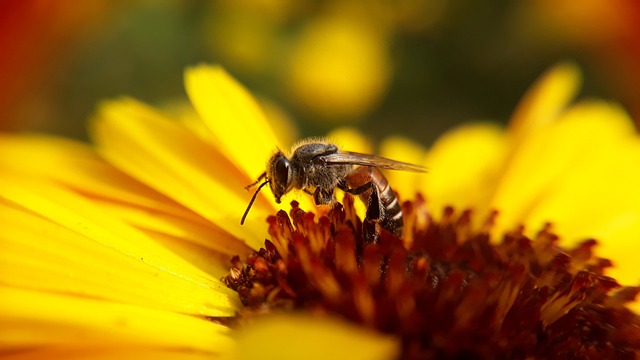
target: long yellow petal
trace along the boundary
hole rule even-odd
[[[518,225],[527,219],[534,210],[541,216],[546,210],[543,204],[558,191],[563,182],[570,181],[569,185],[563,185],[565,193],[574,193],[579,187],[586,198],[593,194],[591,209],[606,215],[604,208],[612,199],[606,196],[608,190],[619,180],[614,169],[605,168],[589,177],[582,176],[582,172],[594,167],[594,160],[600,158],[604,167],[617,161],[631,161],[625,157],[631,154],[626,149],[620,148],[620,144],[631,141],[634,135],[632,123],[625,113],[617,107],[601,102],[591,102],[578,105],[570,109],[554,123],[529,135],[512,156],[512,160],[503,171],[502,177],[497,186],[492,205],[498,209],[508,209],[498,219],[498,227],[502,229]],[[570,200],[564,206],[573,217],[582,221],[586,220],[569,210],[576,203]],[[582,213],[588,211],[588,208],[576,208]],[[553,222],[561,222],[561,218],[553,218]],[[533,224],[535,232],[540,224]],[[631,168],[621,163],[622,169]],[[550,211],[546,216],[553,216]]]
[[[340,127],[330,132],[326,137],[327,141],[334,143],[340,148],[344,150],[365,153],[373,153],[373,147],[371,143],[361,132],[354,128],[350,127]]]
[[[390,359],[398,357],[399,343],[397,339],[357,327],[340,320],[328,318],[319,318],[303,314],[281,314],[254,320],[250,325],[235,334],[236,342],[234,360],[255,359],[279,359],[283,360],[292,359],[331,359],[336,360],[340,359],[359,360]]]
[[[266,161],[276,148],[282,148],[283,144],[279,143],[278,139],[258,104],[248,91],[219,66],[200,65],[185,70],[185,86],[191,102],[202,119],[208,126],[217,140],[216,144],[223,153],[236,164],[241,167],[244,173],[250,178],[257,178],[265,169]]]
[[[247,226],[240,226],[240,219],[251,195],[242,188],[251,180],[239,169],[216,149],[176,122],[166,118],[148,107],[131,99],[104,104],[93,127],[93,132],[101,153],[110,161],[135,178],[185,206],[238,239],[242,239],[255,249],[259,248],[265,236],[263,223],[269,213],[273,213],[272,202],[266,199],[265,194],[258,198],[252,210],[252,216]]]
[[[380,147],[380,155],[391,159],[425,166],[428,168],[429,164],[425,164],[426,153],[426,149],[416,143],[404,138],[391,136],[384,139]],[[398,192],[406,199],[411,199],[416,193],[425,191],[419,186],[429,174],[400,171],[388,171],[386,175],[394,190]]]
[[[177,356],[181,353],[204,353],[210,356],[228,351],[231,344],[228,328],[205,319],[176,313],[64,294],[58,294],[16,289],[0,285],[0,348],[26,354],[27,359],[30,351],[47,355],[46,349],[51,348],[54,354],[66,348],[82,353],[82,349],[97,348],[98,352],[130,349],[135,352],[154,351],[173,351]]]
[[[112,345],[104,346],[82,346],[74,344],[73,345],[57,346],[37,347],[26,349],[22,349],[18,352],[14,352],[2,355],[3,360],[30,360],[53,359],[99,359],[110,360],[114,359],[125,360],[139,360],[143,359],[164,360],[173,360],[177,358],[184,360],[209,360],[216,358],[215,354],[184,349],[157,349],[156,347],[146,348],[134,348],[128,345],[122,346],[116,346]]]
[[[497,180],[499,168],[504,158],[506,143],[501,129],[494,124],[472,124],[459,127],[443,135],[433,146],[428,153],[425,163],[430,172],[424,176],[422,187],[429,204],[437,216],[444,206],[451,205],[459,209],[473,208],[482,214],[486,209],[493,187]]]
[[[265,115],[258,103],[246,89],[219,66],[201,65],[185,70],[185,86],[191,102],[202,120],[212,134],[213,144],[242,171],[247,178],[244,183],[236,183],[234,188],[244,191],[244,186],[254,182],[266,169],[266,162],[277,149],[287,152],[287,148],[279,140],[287,136],[278,136],[276,126],[279,121],[270,121]],[[288,209],[288,203],[294,199],[300,203],[301,208],[310,210],[316,207],[307,195],[294,191],[286,195],[282,200],[283,205],[278,205],[268,191],[262,191],[247,220],[249,227],[258,227],[263,228],[266,215],[274,213],[273,209]],[[269,206],[267,211],[261,212],[260,203],[266,201]],[[244,195],[244,200],[247,205],[250,196]],[[262,243],[250,242],[254,248]],[[263,233],[260,240],[264,239]]]
[[[252,251],[246,244],[238,240],[220,227],[209,222],[202,223],[198,221],[193,221],[191,218],[187,219],[156,211],[153,209],[143,209],[125,204],[98,200],[93,200],[106,211],[149,234],[158,234],[170,237],[210,249],[221,254],[226,254],[231,256],[241,254],[246,254]]]
[[[123,222],[104,213],[104,210],[73,193],[48,184],[28,183],[17,185],[10,179],[0,179],[0,219],[0,242],[3,250],[0,254],[1,278],[3,283],[26,288],[65,292],[187,313],[215,316],[231,316],[239,305],[237,294],[231,291],[217,279],[190,264],[139,231]]]
[[[0,137],[0,168],[3,173],[10,173],[20,177],[54,182],[72,190],[100,204],[113,215],[145,231],[170,236],[208,248],[221,254],[235,255],[250,252],[249,247],[215,225],[169,198],[155,191],[123,173],[98,156],[92,147],[78,142],[49,136],[27,135],[15,136],[5,135]]]
[[[191,218],[191,213],[185,209],[176,205],[173,201],[123,173],[100,158],[93,148],[80,142],[46,135],[0,135],[0,171],[8,173],[19,174],[28,178],[52,180],[82,193],[137,207],[156,210],[182,217]]]
[[[512,149],[517,149],[521,141],[536,131],[555,121],[558,116],[576,94],[580,86],[581,75],[577,66],[572,63],[562,63],[548,70],[527,92],[523,97],[515,111],[509,123],[509,135]]]

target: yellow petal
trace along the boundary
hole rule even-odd
[[[164,235],[210,249],[221,254],[233,255],[244,254],[249,254],[251,250],[248,246],[217,226],[213,226],[210,222],[202,222],[189,218],[185,219],[161,212],[154,211],[154,209],[142,209],[130,206],[131,205],[112,202],[106,202],[96,198],[95,202],[106,211],[145,232],[151,235],[158,234]]]
[[[245,186],[254,182],[266,169],[266,163],[276,149],[286,150],[280,140],[288,136],[277,136],[275,126],[265,116],[257,102],[245,88],[218,66],[202,65],[188,69],[185,73],[185,85],[191,101],[202,120],[211,131],[214,145],[245,175],[245,181],[233,184],[235,190],[241,192],[244,205],[240,208],[225,202],[225,207],[234,213],[241,216],[250,199],[250,194],[243,190]],[[274,213],[274,209],[288,208],[288,206],[276,204],[274,198],[263,191],[258,197],[247,219],[247,223],[243,230],[244,234],[248,232],[255,235],[245,240],[255,249],[262,245],[264,238],[264,224],[267,216]],[[308,196],[294,191],[282,198],[282,204],[287,204],[295,198],[303,209],[316,209]],[[226,218],[234,224],[226,229],[236,236],[241,236],[237,231],[237,220]],[[273,121],[281,125],[283,122]],[[289,128],[283,131],[290,132]]]
[[[300,314],[282,314],[257,319],[236,334],[235,360],[248,359],[320,359],[324,360],[331,359],[367,360],[396,358],[399,353],[399,343],[398,339],[369,331],[363,328],[357,327],[340,320],[328,318],[321,318]]]
[[[385,138],[380,147],[380,155],[391,159],[410,163],[418,165],[430,166],[425,164],[426,150],[420,145],[405,138],[394,136]],[[410,199],[414,197],[416,193],[424,191],[419,185],[423,181],[428,174],[402,171],[387,171],[386,176],[393,188],[397,192],[406,199]]]
[[[27,358],[30,350],[52,357],[46,350],[51,349],[52,353],[68,351],[91,354],[90,348],[96,349],[97,353],[113,351],[117,352],[129,349],[142,352],[151,350],[172,352],[176,355],[183,353],[202,352],[211,356],[227,350],[231,344],[228,328],[204,319],[176,313],[64,294],[54,294],[0,286],[0,347],[5,350],[12,350],[19,354],[24,351]]]
[[[227,275],[231,257],[237,255],[241,256],[250,254],[254,251],[247,246],[219,228],[205,225],[145,209],[141,209],[116,203],[104,202],[97,201],[99,206],[105,211],[135,227],[192,264],[197,266],[216,278],[220,278]]]
[[[194,352],[191,350],[147,348],[133,348],[129,346],[118,347],[114,346],[82,346],[74,344],[73,345],[40,347],[25,349],[9,354],[3,354],[3,360],[29,360],[52,359],[99,359],[109,360],[113,359],[126,360],[155,359],[153,360],[172,360],[178,358],[182,360],[210,360],[214,357],[211,353],[203,352]]]
[[[166,118],[152,109],[131,99],[118,102],[105,103],[93,125],[93,133],[100,151],[108,160],[133,177],[171,198],[209,221],[211,226],[220,228],[238,239],[242,239],[255,249],[260,247],[264,239],[264,226],[260,224],[275,209],[263,193],[255,203],[248,226],[240,226],[240,220],[251,195],[242,187],[251,181],[241,170],[221,153],[175,121]]]
[[[612,117],[602,117],[609,125],[592,126],[592,134],[580,131],[578,136],[571,142],[571,148],[582,152],[584,157],[566,164],[566,172],[547,187],[541,191],[540,197],[534,202],[524,222],[534,225],[549,221],[553,223],[555,231],[562,236],[566,244],[573,244],[588,238],[596,238],[600,245],[597,249],[597,255],[612,260],[616,266],[609,274],[625,285],[637,285],[640,281],[640,268],[636,257],[640,250],[640,243],[635,239],[640,231],[640,193],[636,190],[640,180],[640,170],[634,165],[640,158],[640,141],[630,128],[626,136],[607,136],[607,129],[615,128]],[[582,117],[582,121],[588,121],[588,117]],[[626,124],[631,128],[629,120]]]
[[[202,65],[185,70],[185,84],[190,100],[203,121],[210,129],[216,140],[216,144],[222,153],[241,168],[245,175],[252,179],[257,178],[265,169],[265,163],[276,148],[282,148],[283,144],[279,143],[278,138],[255,100],[247,90],[218,66]]]
[[[173,203],[170,199],[156,192],[123,173],[100,158],[94,150],[86,144],[62,138],[43,135],[0,135],[0,170],[8,173],[21,174],[27,178],[52,180],[84,194],[93,195],[114,201],[128,204],[132,206],[153,209],[182,217],[189,217],[189,212]]]
[[[139,231],[116,218],[109,217],[103,209],[71,192],[45,183],[23,183],[18,185],[13,179],[1,178],[0,184],[0,224],[0,242],[3,250],[0,254],[1,282],[21,287],[69,293],[174,311],[212,316],[231,316],[239,305],[237,296],[216,278],[196,268]]]
[[[554,67],[545,73],[528,91],[521,100],[510,121],[509,126],[509,135],[512,148],[516,150],[521,141],[539,129],[554,121],[559,114],[567,105],[577,92],[580,86],[581,75],[577,66],[572,63],[564,63]]]
[[[278,143],[285,147],[290,146],[295,143],[299,136],[299,130],[297,125],[284,108],[273,102],[267,99],[259,98],[257,100],[268,122],[279,140]],[[220,134],[215,135],[208,126],[200,117],[190,103],[170,107],[169,109],[165,107],[161,108],[165,114],[169,110],[171,116],[181,120],[183,124],[208,142],[215,145],[217,142],[217,138]],[[277,148],[275,143],[273,149]],[[269,154],[265,154],[265,159],[268,155]]]
[[[290,146],[295,143],[299,136],[299,130],[297,125],[291,115],[287,113],[285,109],[274,102],[261,98],[258,99],[258,100],[269,123],[275,131],[275,134],[279,140],[278,143],[284,146]]]
[[[425,164],[430,172],[423,177],[425,183],[421,186],[431,207],[437,216],[445,205],[452,205],[458,209],[473,208],[481,212],[486,209],[486,205],[496,181],[498,171],[504,157],[506,146],[505,140],[501,129],[495,125],[478,123],[459,127],[441,136],[429,151]]]
[[[344,150],[363,153],[373,153],[373,147],[370,141],[358,130],[352,127],[340,127],[331,131],[327,136],[327,140],[335,144],[340,148]]]
[[[296,103],[304,106],[308,110],[328,120],[360,119],[379,103],[387,88],[392,73],[388,50],[388,38],[379,27],[361,17],[331,16],[320,17],[307,23],[306,27],[292,47],[290,59],[284,81],[288,89],[296,99]]]
[[[240,71],[244,74],[254,76],[258,74],[263,74],[273,71],[274,62],[283,55],[280,51],[273,50],[281,45],[281,26],[282,19],[275,20],[281,16],[288,18],[284,13],[291,7],[279,0],[269,0],[256,6],[257,2],[246,2],[240,5],[230,1],[225,4],[208,7],[209,14],[204,15],[207,20],[203,23],[205,34],[200,28],[200,36],[214,49],[215,57],[232,68]],[[282,15],[273,16],[269,8],[278,8]]]
[[[61,184],[100,204],[112,214],[139,228],[157,233],[162,233],[207,247],[217,252],[233,255],[247,253],[248,247],[205,219],[123,173],[99,157],[93,149],[81,143],[54,137],[30,135],[14,136],[6,135],[0,137],[0,170],[30,179],[41,179]]]
[[[527,220],[540,220],[542,215],[559,224],[571,217],[586,224],[584,214],[599,210],[604,217],[608,212],[603,207],[615,200],[605,194],[619,179],[609,166],[619,160],[623,169],[629,169],[628,165],[623,165],[630,153],[619,145],[631,141],[634,132],[631,121],[621,109],[602,102],[590,102],[575,106],[560,117],[557,121],[523,139],[518,151],[513,154],[498,184],[492,205],[498,209],[504,209],[498,220],[498,229],[511,228]],[[563,205],[557,202],[555,210],[547,209],[545,203],[554,197],[568,195],[564,208],[567,216],[552,219],[552,215],[561,215]],[[589,207],[575,207],[576,199],[569,198],[578,191],[593,205]],[[601,159],[603,168],[599,173],[588,170],[594,168],[596,159]],[[530,231],[537,231],[542,224],[533,222]],[[588,171],[591,176],[585,176],[584,171]],[[629,191],[632,187],[619,189]],[[587,235],[583,232],[572,235]],[[532,217],[532,212],[536,212],[536,217]],[[617,215],[616,211],[608,214]]]

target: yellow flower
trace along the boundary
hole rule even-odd
[[[345,119],[356,120],[361,119],[380,103],[387,90],[392,71],[389,50],[389,36],[372,21],[362,17],[333,14],[318,18],[308,24],[293,46],[284,80],[285,85],[296,102],[303,106],[305,110],[318,116],[322,119],[337,122]]]
[[[232,347],[228,325],[211,319],[232,317],[241,307],[238,296],[218,279],[227,274],[231,255],[246,255],[262,246],[266,231],[264,219],[276,210],[273,198],[260,194],[244,227],[238,222],[250,195],[243,188],[264,170],[264,156],[280,144],[276,133],[267,124],[257,104],[244,89],[219,68],[202,66],[187,71],[186,86],[198,116],[186,111],[182,119],[172,119],[150,107],[131,99],[108,102],[101,106],[92,128],[97,150],[78,142],[41,135],[3,135],[0,139],[0,209],[2,231],[0,235],[0,334],[2,350],[45,357],[99,356],[171,357],[177,355],[198,358],[227,353]],[[393,348],[393,342],[383,341],[381,347],[371,348],[384,356]],[[352,343],[358,344],[368,337],[364,334]],[[354,331],[346,326],[338,328],[350,334]]]
[[[524,223],[527,232],[531,237],[547,222],[551,223],[555,233],[560,234],[562,245],[573,246],[587,238],[594,238],[599,241],[598,254],[613,260],[615,267],[608,273],[625,284],[637,284],[639,280],[635,255],[640,249],[640,243],[634,240],[640,232],[640,192],[636,186],[640,181],[640,168],[632,165],[640,159],[640,139],[631,119],[618,105],[600,100],[585,100],[573,105],[569,104],[579,88],[579,74],[574,65],[564,64],[551,70],[525,95],[506,130],[491,124],[471,124],[454,129],[440,138],[426,154],[420,147],[405,140],[390,139],[382,145],[382,154],[391,157],[396,149],[402,149],[411,161],[422,163],[430,169],[429,176],[417,177],[412,173],[390,174],[401,193],[410,195],[419,190],[424,192],[435,215],[447,204],[459,209],[471,208],[483,218],[487,211],[499,210],[494,231],[498,234]]]
[[[328,300],[332,306],[346,301],[355,312],[345,317],[378,330],[377,299],[366,285],[385,279],[397,296],[397,315],[406,318],[420,304],[407,291],[415,284],[403,278],[402,250],[427,239],[425,231],[433,226],[492,254],[484,237],[467,222],[468,212],[458,218],[450,211],[433,221],[422,200],[405,203],[405,243],[383,233],[380,242],[391,246],[384,250],[365,245],[361,274],[350,256],[358,237],[352,198],[346,196],[343,209],[317,209],[307,195],[286,198],[300,202],[292,211],[293,226],[283,211],[264,220],[278,209],[270,193],[261,192],[244,227],[238,223],[251,194],[242,189],[264,171],[265,160],[276,147],[286,148],[249,93],[218,67],[201,66],[186,71],[186,88],[194,109],[172,117],[129,98],[103,104],[91,126],[96,149],[73,141],[35,135],[3,135],[0,139],[0,249],[0,343],[4,352],[45,357],[113,356],[254,358],[260,356],[299,358],[303,355],[357,358],[389,358],[399,353],[425,355],[419,347],[400,350],[401,340],[396,336],[370,332],[320,314],[345,314],[313,304],[313,315],[258,317],[260,310],[296,308],[290,294],[332,294],[310,300]],[[555,69],[525,99],[507,133],[478,124],[444,137],[425,158],[419,147],[400,139],[389,140],[383,149],[390,157],[418,162],[422,156],[431,173],[422,179],[390,174],[403,199],[411,199],[410,191],[422,190],[433,213],[449,202],[459,208],[476,207],[479,213],[498,207],[498,231],[523,223],[537,230],[546,219],[567,239],[597,235],[608,256],[621,266],[616,275],[632,283],[638,267],[624,259],[633,257],[635,227],[633,170],[623,169],[630,178],[604,178],[620,164],[638,158],[638,139],[620,110],[600,104],[563,111],[576,78],[573,67]],[[600,304],[597,295],[616,286],[600,274],[606,263],[592,264],[589,243],[565,255],[559,251],[548,228],[535,241],[541,248],[526,248],[523,233],[513,232],[499,249],[519,259],[551,254],[550,260],[531,259],[532,264],[548,264],[537,283],[551,285],[558,276],[568,293],[552,293],[537,310],[544,327],[559,327],[578,304]],[[462,331],[470,323],[484,324],[461,309],[474,309],[486,288],[471,287],[473,294],[454,311],[446,311],[462,279],[475,276],[468,269],[450,273],[445,263],[433,262],[418,253],[411,267],[418,273],[431,269],[448,292],[432,307],[452,316]],[[508,256],[495,263],[509,265],[505,284],[477,276],[500,290],[485,297],[497,296],[498,322],[518,326],[506,312],[511,308],[528,309],[529,302],[517,303],[516,282],[523,280],[521,263],[511,264]],[[617,317],[622,341],[631,341],[636,319],[621,307],[629,298],[618,295],[602,306]],[[314,239],[316,248],[335,243],[334,254],[344,277],[334,278],[305,244],[298,235]],[[294,272],[280,261],[289,257],[313,278],[298,285],[291,279],[252,276]],[[599,135],[578,143],[565,135],[574,133]],[[383,257],[389,255],[388,278],[379,277]],[[432,255],[450,256],[451,247],[436,248]],[[316,221],[301,209],[328,215]],[[584,119],[594,127],[590,134],[577,119]],[[352,293],[339,291],[345,282],[353,284]],[[275,278],[279,292],[265,292]],[[340,231],[334,236],[325,230],[331,224]],[[245,303],[268,296],[263,305]],[[625,350],[637,351],[637,341]],[[396,249],[394,257],[383,252]],[[241,324],[239,332],[230,329]]]

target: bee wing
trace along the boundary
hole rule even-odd
[[[375,155],[344,151],[320,156],[320,160],[327,164],[348,164],[377,167],[385,169],[419,172],[426,172],[426,168],[418,165],[397,161]]]

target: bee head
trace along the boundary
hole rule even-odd
[[[284,155],[280,150],[271,157],[268,163],[267,178],[269,181],[270,187],[277,203],[280,203],[280,198],[290,190],[293,178],[289,160]]]

